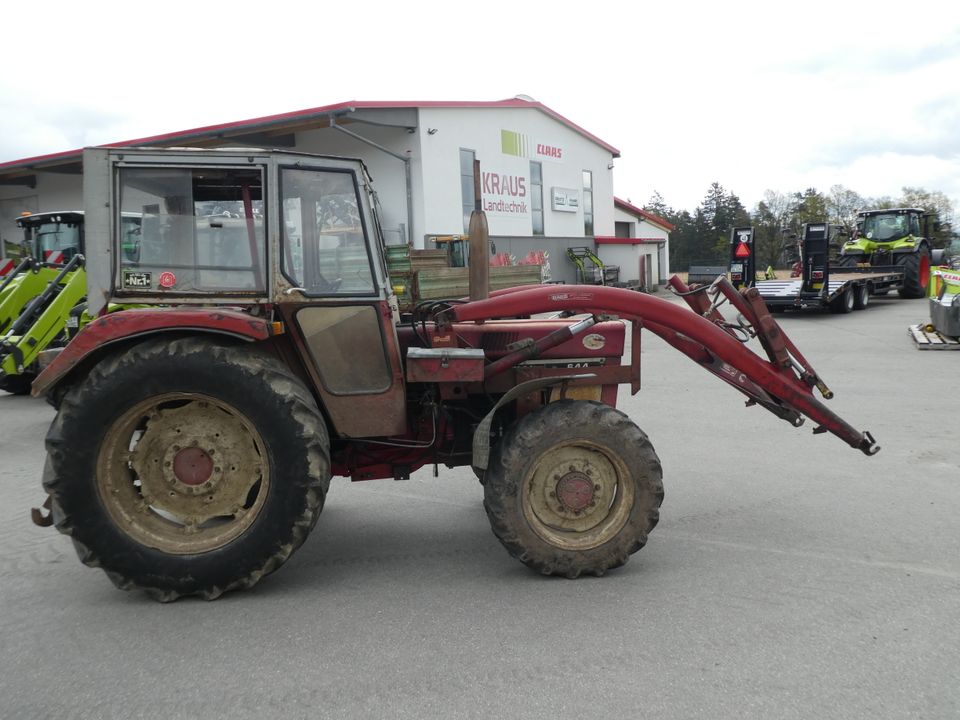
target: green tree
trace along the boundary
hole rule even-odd
[[[789,228],[789,220],[796,210],[796,197],[767,189],[752,215],[751,220],[755,230],[756,258],[758,268],[770,266],[782,267],[793,262],[796,253],[795,234]]]

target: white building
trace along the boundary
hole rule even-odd
[[[620,280],[628,282],[639,281],[641,287],[648,291],[653,291],[666,281],[669,274],[668,256],[669,234],[674,228],[671,223],[624,200],[614,197],[615,232],[613,236],[596,236],[597,254],[605,265],[617,265],[620,269]]]
[[[619,219],[637,208],[615,208],[612,171],[620,151],[542,104],[523,96],[496,102],[350,102],[116,143],[120,146],[277,147],[300,151],[362,158],[370,170],[380,200],[382,220],[388,243],[412,242],[415,247],[433,247],[433,236],[464,235],[474,202],[473,162],[480,161],[481,199],[494,249],[520,259],[532,251],[548,252],[553,280],[575,282],[574,265],[566,258],[566,248],[586,245],[596,250],[600,241],[601,257],[621,258],[624,248],[607,243],[621,234],[620,223],[634,223],[638,229],[627,231],[631,238],[645,238],[639,224],[650,218]],[[13,221],[19,213],[82,208],[80,149],[0,164],[0,236],[7,243],[20,241]],[[629,258],[621,264],[622,280],[639,279],[638,260]],[[666,262],[651,263],[652,285],[661,279]],[[652,226],[662,231],[670,225],[658,219]],[[666,258],[666,245],[657,257]]]

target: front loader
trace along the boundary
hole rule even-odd
[[[83,266],[83,218],[81,212],[45,212],[23,215],[17,219],[18,226],[23,230],[22,259],[0,282],[0,389],[15,394],[27,394],[38,370],[37,359],[44,350],[64,344],[80,325],[80,312],[75,310],[86,294],[86,278]]]
[[[603,575],[641,548],[657,523],[663,495],[661,464],[647,435],[615,405],[621,384],[639,391],[641,332],[645,328],[773,414],[799,427],[806,419],[870,456],[879,449],[869,433],[858,431],[827,409],[814,395],[832,396],[821,378],[774,321],[754,290],[738,292],[723,278],[700,288],[671,283],[693,309],[625,289],[581,285],[528,287],[419,303],[410,314],[399,314],[384,260],[385,249],[365,168],[359,161],[268,150],[167,150],[126,148],[85,150],[84,171],[88,256],[107,260],[88,264],[88,303],[95,320],[82,329],[33,384],[35,394],[54,394],[60,407],[45,440],[48,456],[43,478],[50,516],[35,512],[36,523],[52,522],[71,537],[83,563],[100,568],[122,589],[141,589],[163,602],[190,594],[212,599],[227,591],[251,587],[286,561],[317,523],[332,477],[405,479],[423,465],[470,466],[480,479],[491,527],[509,553],[539,573],[564,576]],[[137,214],[142,232],[136,258],[121,252],[123,213]],[[110,302],[153,305],[102,315]],[[726,303],[737,319],[727,322],[718,309]],[[207,212],[214,200],[226,214]]]

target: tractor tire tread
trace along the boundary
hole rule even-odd
[[[231,590],[250,588],[285,562],[303,543],[318,520],[330,482],[329,440],[325,423],[310,392],[296,376],[273,356],[249,347],[215,342],[205,338],[185,337],[170,341],[166,339],[149,340],[106,358],[92,368],[85,380],[72,386],[62,399],[59,410],[46,436],[47,459],[42,482],[45,490],[51,497],[51,510],[55,527],[62,533],[70,536],[81,562],[90,567],[101,567],[115,585],[123,590],[143,590],[154,599],[165,603],[192,593],[210,601]],[[297,427],[292,443],[302,454],[307,471],[304,476],[277,478],[277,482],[288,483],[303,495],[301,509],[284,530],[287,535],[253,567],[224,583],[183,583],[159,574],[135,573],[109,565],[88,538],[97,536],[97,523],[107,522],[73,510],[70,485],[83,480],[74,468],[74,443],[83,425],[91,422],[87,408],[98,398],[115,391],[117,377],[131,374],[144,364],[172,362],[199,353],[204,362],[221,367],[232,366],[248,377],[260,377]]]
[[[525,416],[515,424],[493,450],[484,483],[485,497],[484,504],[493,532],[511,555],[542,574],[575,578],[583,574],[601,576],[608,570],[622,566],[630,556],[645,545],[649,533],[657,525],[663,497],[662,470],[659,460],[647,436],[627,415],[613,407],[594,401],[561,400]],[[624,456],[637,484],[637,495],[646,499],[636,501],[624,528],[600,546],[574,552],[553,546],[538,537],[517,510],[524,467],[560,436],[581,431],[612,444]]]

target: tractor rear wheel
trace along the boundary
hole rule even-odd
[[[101,361],[83,382],[66,393],[46,439],[48,460],[43,479],[58,529],[71,537],[83,563],[103,570],[121,589],[142,589],[163,602],[194,593],[211,600],[230,590],[250,587],[282,564],[303,543],[321,511],[330,480],[329,440],[316,403],[302,382],[275,358],[244,346],[231,346],[196,337],[149,341]]]
[[[485,507],[494,533],[512,556],[543,574],[575,578],[582,574],[602,575],[607,570],[624,564],[630,555],[642,547],[658,521],[663,495],[661,464],[646,435],[626,415],[612,407],[593,401],[561,400],[525,416],[514,425],[494,449],[485,479]]]
[[[895,260],[896,264],[903,268],[905,274],[903,287],[898,291],[901,298],[920,298],[925,297],[929,283],[930,265],[930,255],[927,246],[922,246],[915,252],[896,255]]]

